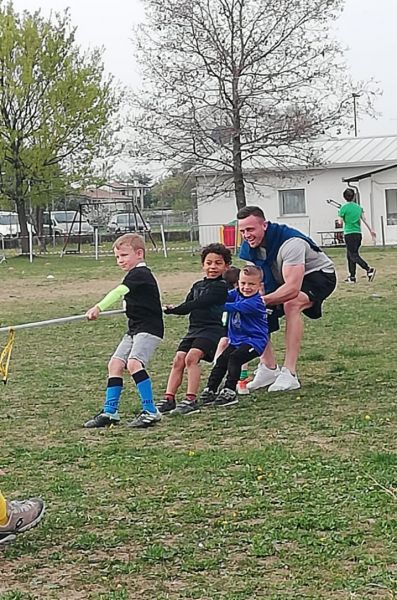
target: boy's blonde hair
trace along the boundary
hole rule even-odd
[[[257,266],[253,265],[246,265],[239,271],[245,275],[250,276],[255,276],[259,277],[262,282],[263,276],[263,272],[261,268]]]
[[[135,233],[127,233],[117,238],[113,244],[112,249],[118,249],[122,246],[127,246],[131,248],[136,251],[137,250],[143,250],[143,254],[145,255],[145,241],[143,237]]]

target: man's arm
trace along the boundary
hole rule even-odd
[[[129,289],[126,285],[121,284],[115,288],[108,293],[102,300],[87,311],[85,316],[86,316],[88,320],[96,320],[102,310],[103,311],[109,308],[116,302],[120,300],[128,293]]]
[[[283,265],[282,272],[284,283],[272,293],[266,294],[262,297],[263,301],[268,305],[274,306],[275,305],[282,304],[297,297],[301,289],[305,271],[305,267],[303,263],[296,265]]]
[[[339,208],[338,213],[338,217],[337,221],[340,227],[343,227],[344,223],[344,213],[343,206],[345,205],[343,205]]]
[[[366,219],[364,211],[363,210],[361,217],[361,219],[366,226],[373,240],[376,240],[376,233],[370,226]]]

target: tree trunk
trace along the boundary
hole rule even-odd
[[[45,233],[43,229],[43,220],[44,206],[36,206],[34,211],[35,215],[34,223],[36,231],[37,236],[37,240],[40,249],[40,253],[46,251],[46,240]]]
[[[21,250],[22,254],[27,255],[29,254],[29,234],[27,224],[26,208],[24,198],[20,196],[16,196],[15,200],[21,232]]]
[[[235,67],[232,87],[233,103],[233,174],[236,204],[238,210],[246,206],[245,186],[244,181],[242,163],[241,138],[240,102],[238,85],[239,87],[239,72]]]
[[[241,149],[240,136],[236,136],[233,140],[233,175],[234,185],[236,204],[238,210],[246,206],[245,186],[242,167],[241,153]]]

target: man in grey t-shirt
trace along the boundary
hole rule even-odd
[[[296,370],[304,328],[302,313],[314,320],[322,316],[322,302],[334,291],[336,284],[336,278],[334,265],[327,255],[318,248],[315,243],[300,232],[289,227],[267,222],[261,207],[248,206],[239,210],[237,215],[240,231],[244,239],[239,256],[263,268],[265,293],[263,298],[269,308],[273,308],[273,312],[268,319],[270,333],[279,330],[279,317],[286,316],[286,329],[285,334],[286,350],[284,364],[280,370],[270,340],[261,358],[261,362],[254,380],[246,386],[250,391],[270,385],[269,391],[283,391],[300,388]]]

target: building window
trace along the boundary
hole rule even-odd
[[[279,190],[280,216],[291,215],[304,214],[306,213],[305,198],[305,189],[288,189],[284,190]]]
[[[397,225],[397,189],[385,189],[386,199],[386,211],[387,225]]]

